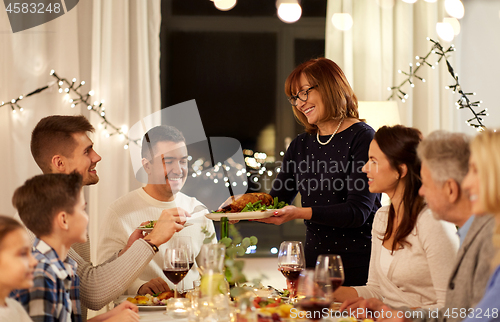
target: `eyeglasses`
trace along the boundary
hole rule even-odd
[[[300,91],[294,96],[288,97],[288,101],[290,102],[292,106],[297,106],[297,99],[302,100],[300,101],[306,102],[308,98],[308,95],[309,91],[317,87],[317,85],[315,85],[305,90]]]

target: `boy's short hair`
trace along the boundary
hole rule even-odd
[[[51,160],[53,156],[58,154],[67,157],[71,157],[77,144],[72,134],[86,132],[93,132],[94,128],[83,115],[72,116],[68,115],[54,115],[43,118],[39,121],[32,132],[31,141],[31,152],[35,161],[43,173],[51,173]]]
[[[185,142],[185,139],[182,133],[176,128],[172,126],[161,125],[151,128],[144,136],[142,140],[141,156],[151,162],[154,156],[158,152],[156,149],[156,144],[159,142],[169,141],[174,143]]]
[[[12,202],[14,206],[18,211],[21,219],[28,229],[30,230],[38,237],[46,236],[52,234],[53,221],[58,212],[64,211],[70,214],[74,213],[74,208],[78,201],[82,187],[82,176],[76,172],[69,174],[49,174],[39,175],[27,180],[21,187],[17,188],[13,195]]]

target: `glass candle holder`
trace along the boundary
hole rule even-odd
[[[189,314],[189,312],[191,308],[191,300],[187,298],[171,298],[167,300],[167,314],[170,314],[172,317],[177,318],[186,318]]]

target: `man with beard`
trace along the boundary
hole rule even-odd
[[[193,225],[184,229],[175,235],[172,241],[178,236],[190,236],[192,250],[195,256],[199,255],[205,236],[201,229],[206,228],[212,235],[215,231],[213,222],[205,217],[206,211],[197,211],[202,204],[195,198],[186,195],[180,191],[185,184],[188,172],[188,152],[184,137],[179,130],[171,126],[158,126],[149,130],[144,136],[142,143],[142,164],[148,179],[146,186],[131,192],[115,201],[108,210],[104,219],[104,227],[114,227],[111,231],[107,229],[99,234],[99,243],[98,260],[103,261],[116,251],[126,246],[128,236],[141,222],[157,220],[159,212],[169,209],[181,208],[189,213],[195,212],[189,220]],[[155,256],[148,266],[128,289],[127,294],[154,294],[169,290],[173,285],[166,279],[162,269],[165,251],[169,246],[171,242],[160,247],[159,255]],[[183,280],[186,287],[190,288],[199,275],[196,270],[191,270]]]
[[[93,266],[90,260],[90,245],[88,237],[86,243],[76,244],[70,249],[68,256],[77,262],[77,274],[80,278],[80,296],[82,308],[82,319],[86,321],[86,307],[97,311],[115,299],[126,290],[153,258],[159,246],[169,240],[175,232],[181,230],[185,221],[186,213],[172,209],[164,211],[158,211],[159,220],[155,228],[147,237],[143,238],[141,231],[133,231],[128,235],[126,244],[115,252],[110,254],[101,265]],[[75,171],[83,176],[83,185],[95,185],[99,180],[96,169],[97,164],[102,158],[93,150],[93,143],[86,133],[95,131],[93,127],[84,116],[70,116],[55,115],[46,117],[39,121],[32,133],[31,142],[31,151],[35,161],[44,174],[51,173],[63,173],[68,174]],[[35,236],[30,232],[33,241]]]

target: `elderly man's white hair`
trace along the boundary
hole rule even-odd
[[[470,155],[470,138],[466,135],[462,133],[455,133],[439,130],[431,133],[420,143],[417,151],[418,155],[422,162],[426,162],[432,177],[435,182],[443,184],[447,179],[452,179],[461,184],[468,171],[468,163]]]

